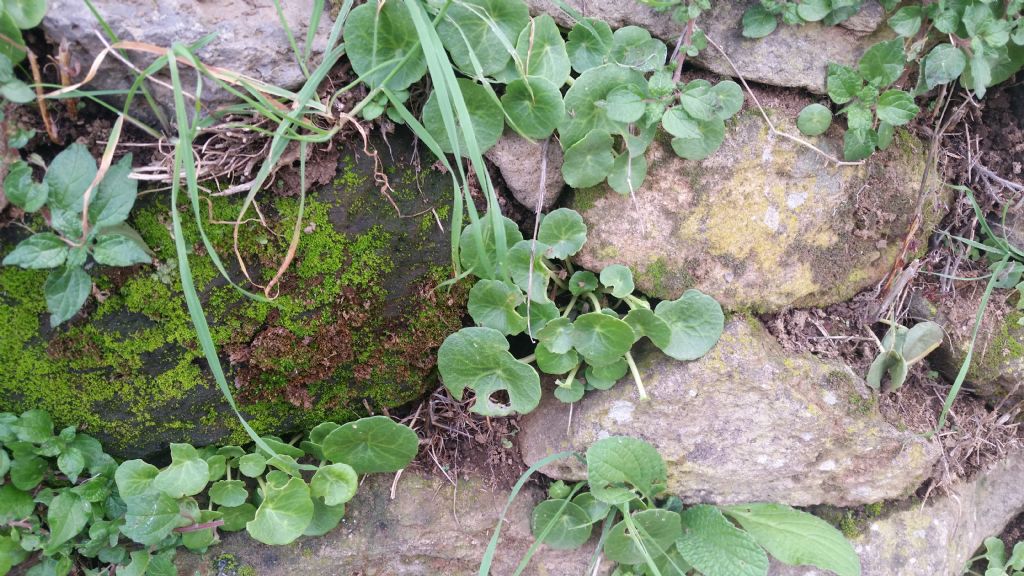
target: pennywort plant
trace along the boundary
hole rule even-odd
[[[981,555],[971,559],[964,571],[964,575],[981,576],[1024,576],[1024,542],[1018,542],[1014,545],[1010,557],[1006,558],[1006,548],[1004,542],[996,537],[987,537],[984,542],[985,553]],[[971,569],[971,565],[979,561],[984,561],[985,568],[983,573],[978,573]]]
[[[696,290],[689,290],[676,300],[659,302],[656,307],[635,293],[632,272],[623,265],[610,265],[598,274],[574,268],[569,260],[586,242],[587,227],[578,212],[562,207],[543,216],[536,241],[524,240],[513,221],[503,218],[511,282],[502,281],[480,262],[487,260],[470,241],[462,243],[461,264],[478,278],[469,293],[468,310],[477,326],[465,328],[449,336],[438,350],[438,367],[446,388],[459,399],[468,387],[477,394],[472,411],[489,417],[531,412],[539,403],[541,391],[538,371],[559,376],[555,396],[565,402],[577,402],[587,390],[607,390],[629,372],[636,383],[641,399],[647,396],[631,350],[644,337],[668,355],[679,360],[693,360],[706,354],[718,340],[725,324],[722,309],[714,299]],[[509,338],[526,333],[536,344],[533,354],[517,359],[510,351]],[[495,235],[488,219],[480,222],[487,252],[495,252]],[[493,396],[500,392],[507,394],[507,403]],[[465,235],[475,233],[468,226]]]
[[[94,438],[68,427],[55,434],[48,414],[37,410],[20,414],[0,413],[0,576],[23,564],[29,576],[65,576],[69,574],[176,574],[172,561],[178,548],[202,553],[218,541],[220,532],[244,531],[265,544],[284,545],[303,535],[322,535],[337,526],[345,511],[345,504],[355,495],[361,474],[402,470],[416,455],[419,443],[415,432],[380,415],[341,425],[329,422],[316,426],[298,446],[275,437],[262,437],[263,444],[273,447],[274,455],[259,447],[228,446],[196,448],[188,444],[170,444],[171,463],[161,468],[138,459],[117,464]]]
[[[151,252],[139,234],[125,223],[137,197],[137,182],[129,177],[132,156],[128,154],[110,167],[97,184],[98,165],[85,146],[76,143],[59,153],[45,169],[43,180],[34,179],[32,164],[19,160],[10,165],[4,181],[5,194],[11,203],[27,212],[39,212],[50,231],[37,232],[21,242],[2,261],[3,265],[16,265],[23,268],[52,270],[43,286],[52,326],[56,326],[75,316],[92,291],[92,281],[86,269],[90,257],[97,264],[122,267],[151,262]]]
[[[23,37],[21,31],[34,28],[40,24],[47,10],[46,0],[5,0],[0,7],[0,33],[5,38],[0,38],[0,53],[14,63],[20,62],[26,56]]]
[[[599,555],[617,564],[614,574],[621,576],[684,576],[698,573],[707,576],[766,576],[769,566],[768,554],[784,564],[814,566],[840,576],[859,576],[861,569],[859,558],[839,530],[815,516],[784,505],[759,503],[724,506],[700,505],[686,506],[679,498],[667,493],[667,467],[654,446],[631,437],[610,437],[596,441],[585,453],[587,480],[569,486],[559,480],[548,489],[549,498],[539,503],[532,512],[531,527],[536,541],[514,574],[522,573],[540,543],[555,549],[577,549],[598,534],[594,561],[586,573],[591,573]],[[489,564],[493,556],[486,556],[484,564]],[[479,574],[487,573],[483,565]]]
[[[780,21],[788,25],[798,25],[810,22],[820,22],[828,26],[839,24],[858,13],[864,0],[803,0],[799,1],[781,0],[763,0],[750,6],[745,12],[742,19],[742,35],[748,38],[760,38],[768,36],[775,31]],[[897,0],[888,0],[880,3],[891,9],[897,4]]]

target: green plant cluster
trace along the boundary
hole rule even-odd
[[[982,220],[982,234],[984,241],[980,243],[963,238],[957,238],[972,248],[973,255],[976,260],[983,260],[987,263],[992,274],[993,288],[1014,290],[1017,294],[1017,300],[1016,307],[1018,311],[1024,311],[1024,247],[1015,245],[1006,234],[1000,232],[1006,229],[1001,226],[998,232],[991,227],[986,220]],[[1024,325],[1024,316],[1018,320],[1019,325]]]
[[[55,434],[49,414],[35,409],[19,415],[0,413],[0,576],[19,565],[25,565],[29,576],[114,573],[131,575],[170,576],[177,573],[171,561],[179,548],[202,552],[219,540],[218,533],[246,530],[255,540],[272,545],[288,544],[303,535],[321,535],[336,527],[345,513],[345,505],[356,493],[360,474],[397,471],[410,463],[418,451],[418,439],[414,431],[380,415],[340,425],[328,421],[314,428],[298,446],[275,437],[262,437],[261,446],[246,450],[238,446],[196,448],[188,444],[170,444],[171,463],[162,469],[138,459],[117,464],[94,438],[68,427]]]
[[[132,158],[130,154],[111,166],[97,186],[93,184],[98,172],[96,161],[84,146],[76,143],[68,147],[54,158],[41,181],[34,180],[32,166],[22,160],[10,165],[4,183],[5,194],[12,204],[30,213],[42,210],[47,223],[53,231],[36,233],[21,242],[2,261],[2,265],[15,265],[28,269],[51,269],[44,290],[52,326],[57,326],[75,315],[90,295],[93,283],[85,269],[89,255],[97,264],[122,267],[151,262],[151,251],[138,233],[125,223],[137,197],[137,182],[129,177]]]
[[[616,576],[683,576],[694,573],[709,576],[765,576],[769,570],[768,554],[784,564],[814,566],[841,576],[859,576],[861,569],[859,558],[840,532],[822,519],[785,505],[761,503],[725,506],[697,505],[687,507],[675,496],[666,497],[667,467],[656,449],[645,441],[627,437],[611,437],[596,441],[586,452],[587,481],[568,486],[560,481],[549,487],[549,497],[533,509],[531,527],[536,539],[555,549],[573,549],[582,546],[599,529],[598,548],[605,558],[617,563]]]
[[[1024,576],[1024,542],[1017,542],[1013,547],[1010,558],[1006,559],[1006,550],[1004,542],[1000,539],[995,537],[989,537],[984,540],[985,554],[971,559],[965,569],[965,574],[981,576]],[[971,570],[971,564],[982,559],[986,565],[983,575]]]
[[[35,96],[34,92],[26,83],[14,76],[13,63],[7,55],[0,51],[0,96],[5,100],[15,104],[24,104],[33,100]],[[16,148],[21,146],[11,146]]]
[[[485,264],[495,260],[495,235],[489,218],[465,228],[460,264],[478,277],[469,294],[468,309],[477,327],[464,328],[448,337],[438,351],[438,368],[447,389],[459,399],[467,388],[474,390],[477,399],[472,411],[491,417],[530,412],[542,397],[539,376],[532,363],[545,373],[560,376],[554,395],[564,402],[577,402],[587,390],[607,390],[630,371],[643,399],[647,396],[630,350],[644,337],[670,356],[681,361],[700,358],[716,344],[724,328],[724,315],[718,302],[697,290],[689,290],[676,300],[659,302],[656,307],[635,294],[632,272],[623,265],[610,265],[598,274],[573,268],[569,260],[586,242],[587,229],[580,214],[564,207],[544,215],[536,241],[524,240],[513,221],[503,218],[511,281],[503,280]],[[535,354],[519,360],[512,355],[508,338],[526,333],[536,342]],[[468,237],[479,232],[485,240],[484,253]],[[492,398],[498,391],[508,394],[507,405]]]
[[[605,181],[618,192],[626,195],[639,188],[646,176],[647,164],[644,154],[660,127],[673,136],[672,147],[680,157],[696,160],[705,158],[720,146],[724,138],[724,121],[738,112],[744,100],[741,88],[730,80],[713,85],[703,79],[680,83],[667,66],[667,46],[641,27],[627,26],[614,31],[603,21],[582,17],[565,37],[549,15],[531,17],[523,0],[455,0],[444,4],[427,3],[436,14],[436,32],[455,67],[467,77],[457,80],[472,127],[472,140],[462,133],[460,142],[449,141],[446,127],[456,122],[435,90],[427,100],[421,113],[422,127],[445,153],[464,154],[475,147],[484,152],[498,141],[506,125],[529,140],[542,140],[556,132],[564,152],[563,177],[569,185],[582,189]],[[425,76],[428,56],[423,51],[407,5],[396,1],[366,5],[353,9],[344,36],[353,68],[371,88],[385,87],[391,94],[362,109],[365,119],[384,113],[388,98],[402,102],[407,96],[409,86]],[[405,122],[405,118],[397,112],[390,117]]]
[[[871,388],[885,392],[895,391],[902,387],[908,375],[910,366],[920,361],[941,345],[944,335],[942,327],[933,321],[923,321],[910,328],[897,324],[892,324],[880,343],[880,353],[871,364],[866,379],[867,383]],[[890,380],[884,385],[882,381],[887,373]]]
[[[837,25],[858,13],[864,0],[803,0],[799,1],[783,0],[762,0],[746,9],[742,19],[742,35],[749,38],[763,38],[775,31],[780,20],[787,25],[796,25],[812,22],[820,22],[829,26]],[[880,2],[890,10],[898,2],[895,0]]]
[[[0,44],[0,55],[6,56],[12,63],[17,63],[24,59],[26,54],[23,49],[25,43],[21,31],[33,28],[40,24],[47,10],[46,0],[4,0],[0,6],[0,32],[5,38]]]

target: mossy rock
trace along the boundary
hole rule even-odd
[[[419,399],[433,384],[434,353],[446,335],[460,328],[464,293],[434,288],[450,275],[450,234],[440,229],[431,208],[445,221],[453,193],[448,175],[405,168],[413,165],[410,140],[391,136],[391,166],[382,170],[391,187],[384,195],[372,159],[359,152],[344,152],[333,184],[308,195],[298,250],[272,302],[248,299],[220,277],[201,243],[188,201],[180,203],[192,252],[189,261],[233,392],[249,422],[260,432],[280,434],[310,427],[326,419],[346,421],[373,409],[391,408]],[[89,266],[101,298],[91,298],[79,316],[54,330],[50,329],[42,289],[47,272],[0,267],[0,401],[6,411],[44,408],[52,413],[59,426],[76,425],[99,437],[113,455],[129,458],[164,450],[168,442],[246,442],[244,432],[212,379],[196,339],[180,287],[166,193],[152,193],[140,200],[130,220],[157,254],[157,263],[128,270]],[[258,284],[267,284],[286,253],[300,204],[296,192],[275,187],[257,198],[268,227],[253,219],[241,227],[240,249],[250,275]],[[232,229],[240,204],[237,199],[215,198],[201,202],[203,225],[235,281],[245,283],[232,251]],[[23,232],[10,226],[1,232],[0,257],[10,251]]]

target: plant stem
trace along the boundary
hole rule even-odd
[[[586,295],[594,307],[594,312],[600,312],[603,308],[600,302],[594,294],[593,292],[587,292]]]
[[[518,361],[522,362],[525,364],[529,364],[536,360],[536,354],[531,354],[529,355],[518,359]]]
[[[678,61],[673,76],[673,82],[676,83],[680,82],[682,69],[685,61],[687,52],[686,48],[690,43],[695,23],[695,20],[689,20],[677,48],[678,50]]]
[[[572,295],[572,296],[569,302],[566,306],[563,312],[562,317],[567,318],[574,306],[578,299],[578,295]]]
[[[566,378],[557,385],[564,388],[570,388],[572,383],[575,378],[580,366],[582,366],[582,361],[572,368],[572,370],[567,374]]]
[[[179,533],[194,532],[210,528],[214,528],[224,525],[224,519],[218,519],[212,521],[184,527],[175,528],[174,531]]]
[[[626,352],[625,358],[638,390],[639,394],[640,400],[648,400],[649,398],[644,386],[637,366],[630,352]]]

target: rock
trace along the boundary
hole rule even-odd
[[[338,528],[321,537],[305,538],[290,546],[267,546],[256,542],[243,533],[227,535],[203,556],[181,552],[176,560],[180,574],[196,574],[200,576],[236,576],[247,572],[264,576],[348,576],[356,574],[386,574],[390,576],[468,576],[477,574],[478,567],[509,494],[508,490],[490,488],[482,478],[474,476],[460,481],[457,491],[444,479],[406,470],[395,487],[395,499],[390,498],[392,476],[372,476],[363,482],[354,500],[347,505],[347,515]],[[506,518],[491,574],[510,575],[533,541],[529,524],[533,506],[545,497],[542,490],[529,484],[515,500]],[[541,546],[525,574],[532,576],[560,576],[585,573],[595,543],[594,539],[578,550],[555,550]]]
[[[272,2],[253,2],[246,0],[214,0],[199,2],[180,0],[94,0],[93,5],[118,37],[124,41],[137,41],[168,49],[174,43],[190,44],[214,32],[217,37],[198,53],[202,62],[210,66],[217,66],[286,89],[295,89],[306,81]],[[41,28],[54,43],[66,38],[70,44],[70,51],[78,60],[84,75],[104,47],[96,33],[102,29],[85,2],[77,0],[51,0]],[[112,57],[108,57],[95,80],[88,85],[90,89],[125,89],[134,79],[134,75]],[[281,2],[281,8],[301,52],[312,12],[313,2]],[[331,24],[329,15],[324,14],[312,50],[311,62],[317,63],[325,47]],[[233,97],[209,83],[203,93],[205,102],[213,106],[233,101]],[[168,99],[157,98],[170,106],[169,92],[151,83],[150,88]],[[151,58],[129,51],[131,61],[149,63]]]
[[[376,410],[415,401],[433,386],[432,372],[436,347],[462,324],[464,290],[434,291],[433,286],[450,275],[449,234],[438,227],[428,208],[442,209],[451,202],[451,180],[436,171],[388,168],[392,198],[403,213],[421,216],[400,218],[376,185],[372,159],[355,151],[342,156],[310,170],[325,170],[331,184],[307,198],[302,235],[294,261],[280,284],[280,295],[272,304],[246,299],[220,278],[197,235],[189,209],[184,216],[186,234],[193,251],[190,262],[232,391],[259,432],[281,434],[296,429],[307,430],[326,419],[347,420],[365,411],[366,402]],[[110,453],[125,460],[164,451],[168,442],[245,442],[247,438],[208,372],[180,288],[165,194],[147,194],[134,209],[130,220],[157,254],[157,265],[122,270],[89,265],[89,271],[105,299],[90,298],[81,314],[56,330],[50,330],[42,291],[47,272],[0,267],[0,373],[0,406],[13,412],[45,407],[60,426],[76,425],[101,439]],[[254,279],[265,285],[287,252],[299,201],[282,177],[256,199],[271,228],[267,231],[253,220],[241,228],[240,245]],[[207,223],[206,230],[235,280],[245,284],[232,251],[232,223],[237,216],[239,199],[218,198],[211,204],[216,223]],[[389,138],[395,167],[411,165],[412,139],[397,134]],[[15,246],[20,228],[6,227],[0,240],[0,259]],[[28,221],[36,228],[45,227],[39,219]]]
[[[634,202],[604,186],[578,191],[570,205],[582,214],[589,228],[588,241],[576,259],[581,266],[597,271],[612,263],[628,265],[635,273],[639,290],[664,300],[676,298],[693,286],[715,297],[727,308],[771,312],[790,307],[824,306],[849,299],[858,292],[879,282],[891,269],[914,219],[926,147],[907,133],[899,133],[890,148],[858,166],[836,166],[813,151],[783,138],[770,136],[762,116],[747,109],[727,124],[723,146],[699,163],[676,157],[663,137],[648,150],[649,173]],[[796,134],[793,124],[798,111],[810,101],[794,96],[782,96],[768,110],[778,128]],[[930,188],[919,242],[940,216],[939,187]],[[841,155],[841,131],[834,126],[826,135],[811,139],[820,149]]]
[[[747,7],[759,0],[746,0],[733,2],[717,2],[697,21],[701,28],[727,53],[746,80],[784,87],[802,88],[824,95],[827,65],[830,61],[853,66],[868,48],[879,41],[893,37],[894,33],[886,27],[868,36],[844,27],[830,27],[815,23],[793,26],[781,24],[770,36],[760,39],[749,39],[742,36],[742,16]],[[614,28],[630,25],[642,26],[673,48],[683,30],[683,26],[672,18],[670,12],[657,12],[645,5],[617,0],[567,0],[568,4],[587,16],[605,20]],[[715,48],[709,45],[694,61],[699,65],[721,75],[736,76],[735,71]],[[547,0],[527,0],[533,14],[548,13],[564,27],[572,27],[572,21],[556,4]],[[853,25],[867,27],[877,20],[877,15],[854,20]],[[864,10],[870,11],[873,2],[866,2]]]
[[[517,201],[532,212],[536,209],[543,160],[541,143],[533,143],[510,131],[503,135],[496,145],[485,153],[486,157],[498,167],[506,184]],[[561,172],[562,160],[562,150],[556,141],[547,146],[547,164],[543,210],[548,210],[556,204],[565,185]]]
[[[740,316],[729,321],[718,345],[702,359],[689,363],[678,362],[653,350],[637,360],[651,401],[639,402],[631,378],[622,379],[611,391],[590,393],[573,407],[570,433],[566,435],[569,407],[546,394],[539,408],[521,419],[519,438],[524,461],[531,465],[547,455],[566,450],[584,451],[595,440],[611,435],[637,436],[655,445],[669,466],[668,490],[687,502],[728,503],[767,501],[802,506],[826,503],[845,507],[907,496],[927,478],[939,454],[938,444],[910,431],[901,431],[883,419],[862,380],[843,366],[809,356],[786,353],[757,320]],[[583,480],[586,471],[577,462],[565,461],[541,469],[547,475],[566,480]]]
[[[1024,314],[1014,306],[1019,296],[1014,290],[995,290],[989,299],[976,340],[970,366],[965,381],[965,389],[984,399],[991,405],[1011,406],[1024,400]],[[951,381],[955,380],[970,347],[974,325],[986,282],[982,280],[973,283],[959,282],[955,295],[940,298],[938,306],[931,304],[920,293],[915,293],[912,303],[912,313],[919,318],[931,319],[942,325],[947,337],[941,346],[929,358],[929,363],[945,375]]]
[[[1017,451],[970,480],[954,485],[947,494],[934,494],[925,504],[911,503],[902,511],[896,512],[869,525],[866,532],[853,540],[855,549],[862,560],[863,576],[959,576],[964,573],[964,568],[986,537],[998,535],[1011,520],[1024,509],[1024,491],[1020,490],[1020,481],[1024,476],[1024,452]],[[773,562],[771,576],[820,576],[823,572],[812,568],[783,566]]]
[[[885,10],[877,1],[869,0],[863,4],[857,13],[839,24],[842,27],[859,34],[864,35],[873,33],[879,29],[885,22],[886,18]]]

